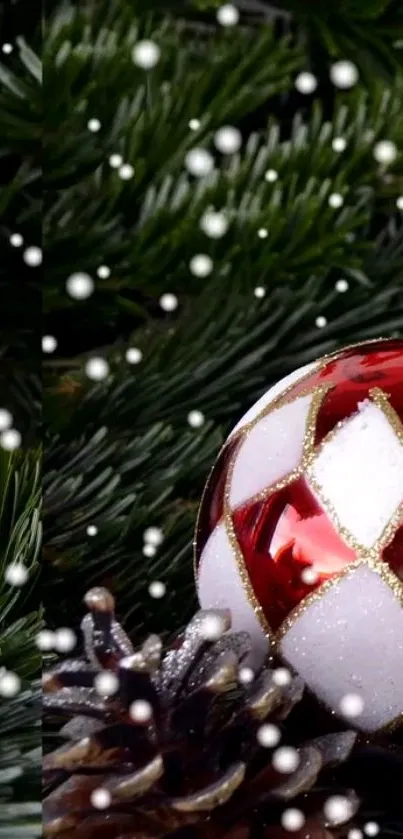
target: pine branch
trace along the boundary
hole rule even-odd
[[[179,324],[153,334],[152,328],[133,337],[144,353],[144,361],[131,376],[121,356],[123,347],[106,352],[112,370],[109,379],[93,387],[80,371],[69,375],[76,388],[65,391],[61,383],[53,389],[50,377],[46,409],[48,432],[45,466],[45,527],[46,597],[50,619],[55,621],[61,608],[78,615],[78,596],[94,583],[109,585],[118,595],[130,630],[138,632],[144,627],[158,631],[171,630],[186,619],[194,605],[191,541],[198,503],[209,468],[223,440],[225,431],[270,385],[295,368],[343,344],[370,337],[403,333],[403,297],[400,283],[388,264],[388,281],[378,290],[368,261],[368,273],[360,272],[348,295],[348,308],[343,297],[329,282],[331,274],[311,278],[303,289],[276,287],[258,301],[215,287],[182,313]],[[164,527],[165,541],[154,559],[143,557],[143,533],[150,524]],[[168,584],[167,596],[154,607],[148,596],[148,585],[157,578]],[[208,422],[202,431],[188,431],[187,414],[194,408],[202,410]],[[314,323],[319,314],[326,317],[329,325],[321,331]],[[400,248],[396,249],[395,269],[399,270],[403,237],[400,231]],[[95,536],[86,532],[90,524],[98,529]]]
[[[51,184],[65,188],[50,192],[46,203],[45,224],[48,280],[45,286],[48,332],[60,332],[64,313],[74,310],[73,334],[87,334],[91,324],[101,324],[112,333],[119,320],[145,319],[156,312],[161,293],[166,289],[198,294],[201,281],[189,272],[189,261],[196,251],[209,253],[217,274],[231,270],[232,285],[251,283],[257,275],[272,274],[279,283],[297,275],[302,283],[324,263],[343,270],[359,270],[362,257],[359,245],[351,249],[351,233],[362,239],[371,214],[383,216],[401,190],[401,162],[395,164],[393,184],[386,185],[372,154],[375,142],[386,137],[401,146],[401,79],[390,90],[379,84],[368,95],[364,88],[339,96],[330,122],[317,104],[307,115],[297,114],[289,130],[280,117],[271,117],[267,132],[250,136],[241,154],[216,161],[216,171],[196,183],[184,170],[185,153],[194,145],[211,147],[215,130],[224,122],[239,121],[263,102],[266,109],[280,106],[274,94],[292,89],[294,71],[301,66],[302,54],[285,39],[274,41],[272,27],[262,28],[249,50],[251,34],[243,29],[228,38],[225,31],[187,42],[187,51],[182,50],[183,25],[159,20],[123,27],[126,20],[124,7],[112,30],[83,25],[83,14],[68,7],[49,24],[46,64],[53,68],[46,96],[58,102],[57,112],[52,111],[47,154]],[[110,277],[96,280],[96,293],[79,305],[65,293],[66,277],[82,269],[93,275],[101,262],[111,267]],[[147,78],[132,64],[131,49],[137,37],[152,36],[162,47],[161,61]],[[219,241],[208,240],[199,227],[204,211],[212,205],[226,212],[230,226],[227,235]],[[113,151],[135,165],[135,177],[123,182],[106,161]],[[327,202],[332,190],[345,195],[345,207],[336,215]],[[332,138],[343,134],[349,149],[341,155],[332,149]],[[69,105],[72,79],[80,79],[74,116]],[[92,136],[86,126],[87,118],[96,114],[102,129]],[[263,179],[266,167],[275,168],[279,177],[275,185]],[[256,236],[260,227],[270,230],[269,250]],[[187,125],[191,113],[200,118],[200,129],[191,132]],[[215,60],[206,65],[208,50]],[[102,100],[95,93],[102,88]]]
[[[0,837],[30,839],[41,835],[40,777],[41,749],[39,672],[41,660],[35,639],[42,623],[38,605],[38,593],[32,589],[37,575],[41,536],[39,508],[40,494],[40,462],[37,454],[20,452],[9,454],[0,448]],[[21,588],[11,585],[6,576],[7,568],[21,563],[29,573],[29,581]],[[21,689],[12,699],[2,694],[1,681],[8,672],[15,673],[21,682]]]

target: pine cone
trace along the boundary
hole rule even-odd
[[[303,742],[295,736],[291,721],[304,692],[300,679],[292,678],[286,686],[280,686],[276,671],[266,666],[254,675],[248,665],[252,647],[247,633],[231,633],[229,612],[198,612],[175,644],[163,655],[160,639],[152,635],[137,652],[114,617],[114,597],[104,589],[92,589],[85,598],[89,611],[82,623],[84,654],[80,659],[63,661],[44,676],[44,711],[47,719],[69,717],[60,733],[68,742],[44,758],[44,836],[59,839],[157,839],[164,836],[179,839],[286,839],[290,834],[289,820],[300,812],[305,820],[300,830],[292,828],[295,839],[331,839],[335,836],[347,836],[352,827],[383,814],[374,807],[362,812],[360,798],[352,789],[338,784],[337,767],[344,768],[346,777],[353,782],[360,771],[355,733],[348,731],[335,732]],[[376,761],[396,779],[394,835],[403,835],[403,825],[398,823],[399,791],[402,796],[402,751],[391,753],[380,746]],[[294,768],[279,765],[279,759],[294,758]],[[344,801],[344,812],[335,814],[334,807]],[[105,671],[109,672],[109,685],[105,683]]]

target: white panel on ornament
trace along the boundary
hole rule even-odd
[[[241,419],[231,432],[230,437],[241,428],[248,423],[253,421],[266,407],[278,397],[282,395],[286,389],[297,383],[300,379],[316,370],[320,365],[320,361],[316,361],[302,367],[283,378],[266,392],[249,410]]]
[[[364,708],[360,714],[350,720],[357,729],[373,732],[391,723],[403,712],[403,608],[396,596],[378,574],[367,566],[361,565],[334,585],[318,600],[311,603],[281,640],[280,649],[285,659],[299,674],[316,696],[330,708],[340,714],[340,702],[348,695],[359,696]]]
[[[252,666],[259,666],[268,652],[268,640],[249,600],[241,579],[232,547],[223,524],[219,524],[211,534],[202,553],[198,574],[197,585],[199,601],[202,608],[207,609],[231,609],[233,631],[248,631],[252,638],[255,646]]]
[[[313,399],[313,394],[298,398],[276,409],[258,422],[247,435],[237,455],[232,475],[229,498],[231,509],[234,509],[258,493],[273,485],[299,466],[302,458],[309,414]]]
[[[403,446],[384,413],[373,403],[368,400],[361,404],[358,413],[345,423],[329,442],[325,443],[311,470],[314,481],[319,485],[324,505],[328,501],[336,512],[340,525],[349,531],[358,543],[368,549],[372,547],[380,537],[403,500]]]

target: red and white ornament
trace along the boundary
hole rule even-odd
[[[372,733],[403,719],[403,340],[377,341],[342,350],[296,371],[267,392],[244,417],[230,435],[209,478],[201,506],[196,536],[197,589],[203,608],[231,607],[234,630],[246,629],[254,637],[256,661],[274,648],[328,707],[342,716],[354,706],[354,726]]]

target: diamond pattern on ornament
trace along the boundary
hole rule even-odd
[[[226,608],[231,604],[232,620],[232,631],[245,630],[256,640],[255,655],[259,658],[267,652],[268,640],[262,626],[264,616],[259,616],[259,605],[254,595],[247,577],[240,563],[236,563],[237,553],[234,547],[232,536],[222,522],[215,527],[204,548],[200,562],[197,580],[197,586],[199,601],[203,603],[203,608],[219,609]]]
[[[403,502],[403,443],[382,406],[382,399],[375,401],[368,399],[359,405],[358,413],[336,428],[322,444],[319,453],[307,471],[307,481],[319,498],[339,531],[350,545],[358,550],[368,551],[377,547],[387,533]],[[388,540],[393,536],[393,530]]]
[[[365,731],[375,731],[396,721],[402,713],[403,681],[403,617],[402,602],[391,589],[380,568],[371,568],[364,563],[334,581],[307,605],[302,606],[299,614],[293,617],[291,625],[285,625],[280,650],[288,664],[294,668],[315,694],[330,708],[339,709],[345,695],[356,694],[363,702],[363,710],[354,720],[354,726]]]
[[[291,474],[300,466],[303,455],[307,433],[308,420],[314,401],[314,394],[310,393],[278,407],[259,420],[255,424],[247,434],[236,456],[230,481],[229,504],[232,510],[263,492],[272,492],[275,486],[284,479],[291,480]]]
[[[309,375],[313,375],[320,367],[320,360],[310,363],[294,371],[272,386],[243,416],[230,433],[230,438],[237,434],[243,427],[253,422],[267,409],[271,408],[279,398],[284,398],[286,392],[291,388],[299,384],[304,387],[304,381]]]

